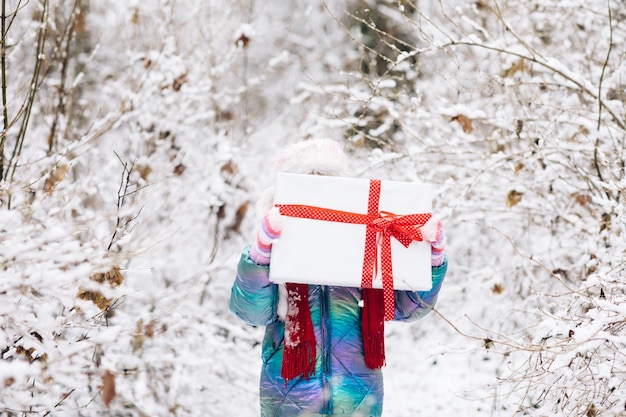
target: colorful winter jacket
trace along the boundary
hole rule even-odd
[[[257,326],[267,326],[262,347],[262,367],[260,385],[261,417],[312,417],[330,415],[342,416],[375,417],[381,416],[383,404],[383,383],[381,370],[371,370],[365,365],[361,335],[360,289],[330,286],[309,285],[309,302],[317,345],[316,372],[310,379],[298,378],[286,384],[280,375],[282,367],[284,323],[277,317],[278,286],[268,280],[269,267],[256,264],[249,256],[249,246],[241,256],[235,282],[232,288],[230,307],[234,313],[249,324]],[[433,288],[424,292],[395,291],[395,321],[410,321],[419,319],[428,313],[435,302],[446,273],[447,259],[441,266],[432,268]]]

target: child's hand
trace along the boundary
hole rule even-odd
[[[437,218],[433,216],[421,228],[423,239],[431,244],[431,266],[440,266],[444,260],[444,252],[446,241],[444,230],[441,221]]]
[[[263,218],[257,236],[255,243],[251,245],[250,254],[250,258],[256,263],[260,265],[270,265],[271,250],[273,242],[279,238],[282,230],[282,218],[278,207],[272,207]]]

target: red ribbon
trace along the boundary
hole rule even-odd
[[[393,280],[391,245],[391,237],[396,238],[403,246],[408,247],[412,241],[422,241],[421,227],[431,218],[431,213],[424,213],[405,215],[398,215],[383,211],[379,213],[379,204],[381,185],[381,180],[370,180],[367,214],[355,213],[312,206],[293,204],[277,204],[282,215],[309,219],[366,225],[364,258],[363,263],[361,288],[373,288],[373,277],[378,273],[378,236],[381,241],[380,257],[381,261],[380,270],[382,277],[385,312],[385,321],[394,319],[395,302]]]

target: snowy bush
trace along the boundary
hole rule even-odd
[[[514,304],[484,306],[483,316],[472,317],[463,335],[484,341],[485,349],[503,355],[504,366],[498,371],[501,387],[492,407],[508,415],[613,415],[624,411],[623,378],[624,368],[622,326],[624,227],[623,208],[625,116],[624,109],[624,11],[617,4],[574,2],[446,2],[424,3],[363,1],[349,14],[353,24],[349,33],[361,53],[346,81],[336,86],[337,96],[327,114],[329,119],[343,120],[348,140],[357,148],[362,146],[388,149],[365,166],[364,174],[381,173],[401,179],[432,181],[440,186],[436,204],[450,230],[451,278],[467,277],[465,291],[482,281],[494,295],[507,294]],[[376,71],[362,71],[363,62],[377,62]]]

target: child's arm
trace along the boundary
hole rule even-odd
[[[266,325],[274,322],[277,318],[278,289],[276,284],[272,284],[269,280],[269,265],[259,265],[250,258],[250,246],[243,251],[238,266],[236,278],[231,291],[230,306],[231,311],[243,320],[252,325]]]
[[[442,265],[432,267],[432,288],[428,291],[395,291],[395,320],[400,321],[413,321],[421,318],[428,314],[437,301],[438,295],[446,274],[447,268],[447,259],[444,257]]]
[[[246,248],[242,254],[238,266],[236,279],[231,291],[230,308],[236,315],[251,325],[266,325],[277,320],[278,286],[269,282],[269,266],[271,255],[272,244],[281,234],[282,225],[278,209],[271,209],[263,218],[254,243]]]

